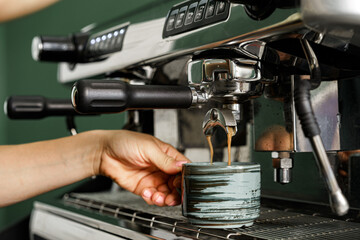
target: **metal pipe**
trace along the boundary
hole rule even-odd
[[[321,138],[319,135],[317,135],[310,138],[309,139],[311,143],[317,162],[324,178],[328,189],[329,193],[330,204],[333,211],[340,216],[345,215],[349,209],[349,205],[347,200],[343,194],[338,184],[332,169]]]

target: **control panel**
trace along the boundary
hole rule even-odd
[[[178,34],[192,30],[205,26],[218,22],[223,21],[227,19],[229,15],[230,3],[226,1],[206,0],[190,0],[192,1],[187,1],[175,6],[170,10],[165,22],[163,33],[163,38],[164,38]]]
[[[86,49],[86,56],[89,58],[96,58],[115,52],[121,51],[122,49],[124,37],[127,29],[127,26],[123,27],[122,27],[111,30],[108,30],[105,32],[98,33],[91,36],[89,38]]]

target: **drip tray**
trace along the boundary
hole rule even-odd
[[[122,191],[121,192],[105,193],[77,194],[74,193],[64,196],[64,202],[68,205],[90,210],[99,214],[128,220],[143,227],[158,229],[169,232],[176,235],[178,239],[290,239],[357,239],[360,235],[360,223],[349,222],[327,218],[285,211],[263,207],[261,209],[261,214],[252,227],[245,228],[225,229],[209,229],[196,227],[187,222],[186,218],[181,215],[181,206],[171,207],[160,207],[147,205],[140,197],[128,192]]]

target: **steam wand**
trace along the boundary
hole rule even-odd
[[[345,215],[349,209],[349,205],[338,184],[332,169],[321,138],[320,135],[320,130],[313,111],[310,98],[311,83],[307,80],[297,80],[295,84],[294,98],[296,111],[301,123],[304,134],[310,141],[319,167],[325,180],[329,193],[330,204],[333,211],[340,216]],[[304,52],[309,64],[311,74],[311,78],[318,82],[321,78],[321,74],[319,65],[315,53],[306,39],[302,39],[301,42]]]

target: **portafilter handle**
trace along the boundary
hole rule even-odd
[[[46,98],[42,96],[11,96],[5,101],[4,106],[4,111],[7,116],[11,119],[39,119],[51,116],[68,116],[81,115],[75,111],[71,103],[70,99],[52,99]]]
[[[74,120],[74,116],[83,115],[77,112],[76,112],[71,103],[71,99],[52,99],[46,98],[42,96],[11,96],[5,101],[4,106],[4,111],[8,118],[13,119],[20,119],[24,120],[31,119],[41,119],[46,117],[55,116],[66,116],[66,124],[69,131],[71,135],[76,135],[77,132]]]
[[[116,113],[125,111],[131,109],[171,109],[190,108],[193,102],[193,94],[191,88],[187,86],[161,85],[131,85],[119,80],[78,80],[73,87],[71,97],[74,108],[81,113]]]

